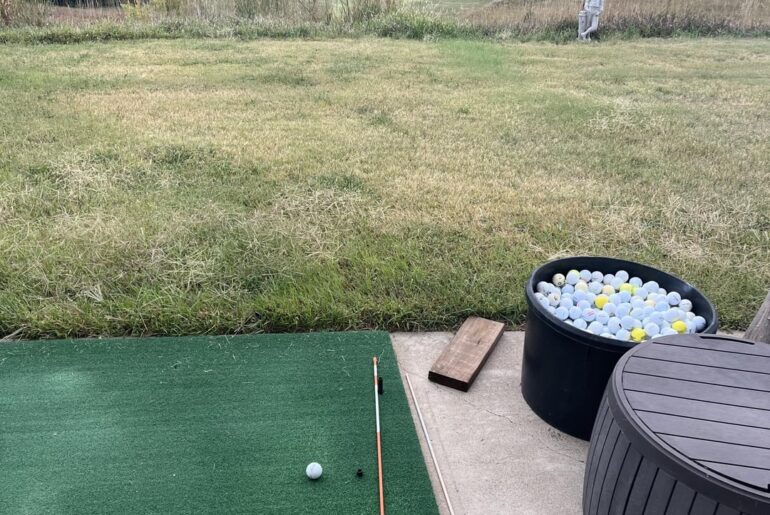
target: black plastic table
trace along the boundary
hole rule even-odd
[[[770,345],[717,335],[678,335],[656,339],[633,348],[618,363],[608,384],[592,433],[584,482],[583,504],[584,514],[678,514],[737,515],[741,513],[756,515],[770,514]]]

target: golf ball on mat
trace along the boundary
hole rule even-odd
[[[307,477],[313,480],[320,478],[323,472],[322,466],[318,462],[313,462],[306,466],[306,473]]]

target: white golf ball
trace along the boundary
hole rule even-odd
[[[597,271],[593,271],[591,275],[592,280],[598,282],[603,282],[604,276],[601,272]]]
[[[587,283],[591,281],[591,276],[592,278],[591,272],[588,270],[580,270],[579,275],[581,280]]]
[[[565,294],[572,294],[575,290],[573,285],[569,284],[565,284],[561,289],[561,293],[564,295]]]
[[[575,319],[573,323],[574,327],[575,327],[582,330],[586,330],[588,325],[586,321],[581,318],[577,318],[579,319]]]
[[[652,337],[658,335],[660,332],[660,328],[657,324],[650,322],[650,323],[645,324],[644,329],[647,334],[648,335]]]
[[[668,310],[663,314],[665,322],[671,323],[675,322],[675,321],[680,319],[680,310],[676,309],[677,308],[673,308]]]
[[[649,281],[643,284],[644,289],[651,293],[657,293],[659,289],[660,288],[658,283],[654,281]]]
[[[694,324],[695,322],[696,331],[702,331],[706,326],[706,321],[704,317],[700,316],[696,316],[693,320]]]
[[[579,271],[575,270],[570,270],[567,274],[565,278],[567,284],[572,285],[574,286],[580,279]]]
[[[555,307],[559,305],[560,299],[560,294],[553,292],[549,294],[548,293],[547,299],[550,305]]]
[[[323,472],[322,466],[318,462],[313,462],[306,466],[306,473],[307,477],[313,480],[320,478]]]
[[[630,333],[628,330],[624,329],[619,329],[615,334],[615,338],[619,340],[626,341],[630,340]]]
[[[629,315],[631,308],[630,304],[622,303],[616,307],[616,313],[615,313],[617,317],[622,318],[628,315]]]
[[[601,281],[605,284],[611,286],[613,281],[615,280],[615,276],[611,274],[606,274],[608,275],[605,275],[603,280]]]
[[[673,291],[669,293],[668,293],[666,298],[670,306],[676,306],[680,303],[681,299],[681,295],[677,292]]]
[[[679,308],[683,311],[688,312],[692,311],[693,307],[693,306],[692,302],[688,299],[682,299],[679,304]]]
[[[572,320],[576,320],[580,318],[582,315],[582,310],[581,308],[577,306],[573,306],[573,307],[569,309],[569,316]]]
[[[603,284],[601,282],[593,281],[591,282],[590,282],[588,286],[588,290],[592,293],[597,295],[601,293],[603,288]]]
[[[630,276],[629,275],[627,271],[623,270],[619,270],[614,274],[616,279],[620,279],[621,283],[626,282],[628,281]]]
[[[562,287],[565,283],[566,279],[564,275],[560,273],[558,273],[553,276],[552,281],[553,284],[558,287]]]
[[[569,316],[569,308],[564,306],[561,306],[555,309],[555,316],[560,320],[566,320]]]
[[[595,316],[595,320],[605,326],[607,325],[610,318],[610,314],[605,311],[601,310],[596,312]]]
[[[633,277],[628,280],[629,284],[630,284],[638,288],[642,287],[643,282],[642,281],[639,277]]]
[[[601,323],[597,321],[592,321],[588,327],[588,331],[594,334],[599,335],[605,331],[605,327]]]

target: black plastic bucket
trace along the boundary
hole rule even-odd
[[[706,327],[701,333],[716,333],[718,326],[716,310],[711,302],[689,283],[655,268],[624,260],[602,257],[572,257],[549,262],[534,271],[525,287],[528,309],[522,369],[522,391],[524,398],[535,413],[552,426],[575,437],[588,440],[608,380],[618,360],[634,343],[605,338],[576,328],[562,322],[548,312],[534,297],[536,284],[540,281],[550,282],[555,272],[564,274],[572,269],[613,273],[622,269],[646,282],[655,281],[668,291],[676,291],[692,301],[694,312],[706,319]]]

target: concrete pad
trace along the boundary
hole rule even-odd
[[[469,391],[465,393],[430,382],[427,378],[430,367],[451,339],[453,333],[396,333],[391,335],[402,376],[408,374],[414,388],[454,510],[456,514],[581,514],[582,482],[588,444],[552,428],[531,411],[521,395],[520,382],[524,334],[520,332],[506,332]],[[449,513],[411,398],[410,405],[441,513]],[[408,385],[404,379],[404,387],[409,398]]]

